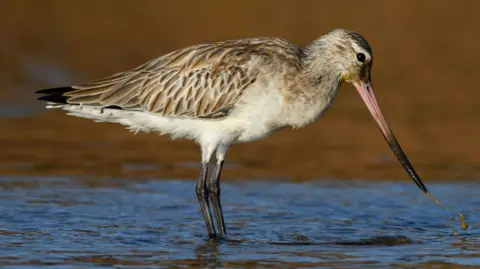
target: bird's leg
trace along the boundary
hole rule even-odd
[[[216,235],[215,230],[212,219],[208,198],[208,191],[206,183],[208,172],[208,161],[202,161],[200,177],[197,181],[196,188],[196,192],[197,196],[205,221],[207,228],[208,233],[210,238],[214,238]]]
[[[213,207],[216,219],[217,227],[221,235],[225,235],[226,233],[225,225],[224,220],[223,213],[221,205],[220,196],[220,178],[223,165],[224,161],[222,160],[217,160],[214,170],[210,178],[208,179],[207,184],[208,191]]]
[[[231,145],[219,144],[216,150],[216,156],[217,158],[215,167],[213,172],[211,176],[207,182],[207,186],[209,193],[210,198],[213,206],[217,224],[217,227],[221,235],[226,235],[226,231],[223,214],[220,198],[220,179],[224,161],[226,153]]]

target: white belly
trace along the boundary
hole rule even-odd
[[[224,118],[216,119],[205,119],[174,117],[165,117],[157,115],[153,113],[132,111],[128,111],[113,109],[104,109],[89,107],[84,107],[77,105],[66,105],[61,107],[70,112],[69,115],[92,119],[98,122],[110,122],[119,123],[125,126],[132,131],[157,132],[161,134],[168,134],[173,138],[183,138],[195,140],[199,143],[203,141],[217,141],[225,145],[241,142],[248,142],[264,138],[276,130],[275,126],[271,124],[272,120],[272,116],[267,116],[262,109],[246,106],[232,114]]]
[[[282,96],[277,90],[252,89],[245,93],[229,114],[223,118],[214,119],[194,118],[172,117],[165,117],[152,113],[137,111],[128,111],[112,109],[107,109],[103,110],[99,108],[89,107],[84,107],[77,105],[66,105],[60,107],[71,112],[68,114],[100,121],[119,123],[134,131],[157,132],[161,134],[168,134],[174,138],[183,138],[196,140],[197,142],[212,141],[217,141],[225,145],[241,142],[247,142],[262,139],[280,128],[285,126],[282,121]]]

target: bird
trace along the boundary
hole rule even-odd
[[[44,89],[35,92],[41,95],[38,99],[46,102],[46,107],[63,109],[70,115],[91,119],[98,122],[120,123],[133,132],[143,131],[170,135],[171,139],[180,138],[194,140],[201,148],[200,175],[196,182],[195,190],[210,240],[227,235],[220,197],[221,192],[220,183],[222,169],[227,152],[232,145],[262,139],[283,128],[302,128],[318,120],[333,102],[339,88],[344,83],[352,84],[360,95],[394,153],[405,170],[418,187],[428,195],[428,190],[407,158],[381,111],[372,88],[371,69],[373,62],[372,48],[363,36],[352,30],[338,28],[325,33],[303,48],[283,38],[275,37],[258,37],[198,44],[176,50],[156,58],[130,70],[79,85]],[[210,178],[208,171],[211,158],[214,163]],[[215,226],[211,206],[215,215]],[[216,160],[212,159],[215,152]]]

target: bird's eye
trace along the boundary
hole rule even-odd
[[[363,63],[365,61],[366,57],[364,53],[357,53],[356,56],[358,61]]]

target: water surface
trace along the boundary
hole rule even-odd
[[[0,264],[5,268],[37,268],[41,267],[68,268],[92,268],[110,266],[118,268],[357,268],[453,268],[473,268],[480,266],[479,211],[480,205],[479,184],[475,182],[460,182],[453,184],[430,184],[430,191],[444,202],[463,211],[470,225],[470,230],[461,231],[457,217],[438,206],[425,196],[410,182],[347,181],[331,180],[304,183],[240,180],[223,183],[223,204],[229,236],[220,240],[208,241],[194,191],[194,182],[179,180],[151,180],[135,181],[116,179],[85,180],[77,178],[0,177]],[[456,229],[461,233],[457,236],[452,235]]]

